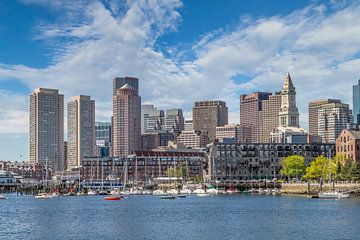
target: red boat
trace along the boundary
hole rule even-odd
[[[108,197],[104,197],[104,200],[115,201],[121,200],[123,198],[119,196],[110,196]]]

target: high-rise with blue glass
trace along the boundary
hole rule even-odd
[[[357,85],[353,85],[353,108],[354,124],[359,125],[360,123],[360,78]]]

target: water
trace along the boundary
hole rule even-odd
[[[40,200],[27,196],[9,195],[7,200],[0,200],[0,239],[146,239],[255,239],[360,239],[360,199],[334,200],[323,200],[292,197],[254,196],[240,194],[229,196],[199,197],[195,196],[186,199],[162,200],[155,196],[132,196],[122,201],[104,201],[101,196],[67,197],[59,197],[48,200]]]

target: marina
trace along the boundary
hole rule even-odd
[[[185,198],[175,198],[170,201],[162,200],[158,196],[144,195],[132,195],[121,201],[104,201],[102,196],[57,196],[43,202],[30,196],[19,196],[15,194],[7,194],[7,199],[0,203],[0,235],[5,239],[168,239],[323,239],[358,239],[360,232],[357,224],[360,220],[360,200],[356,198],[337,200],[326,200],[297,197],[250,194],[222,194],[205,197],[198,197],[195,193]]]

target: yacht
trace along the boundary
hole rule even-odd
[[[347,194],[336,191],[328,191],[330,192],[325,192],[319,193],[319,198],[324,199],[340,199],[349,198],[350,196],[350,194]]]
[[[194,192],[197,196],[202,197],[206,196],[210,196],[210,194],[205,192],[206,191],[200,188],[198,190],[197,188]]]

